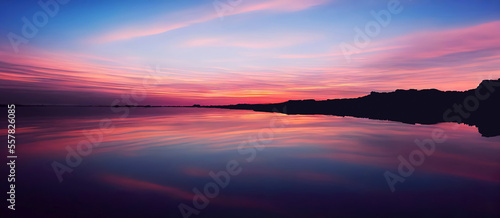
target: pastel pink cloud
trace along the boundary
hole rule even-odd
[[[396,64],[397,67],[403,64],[419,63],[419,61],[446,61],[446,57],[461,55],[455,64],[459,65],[485,56],[500,56],[500,21],[486,23],[462,28],[447,30],[427,32],[422,32],[383,41],[378,43],[381,46],[402,46],[398,49],[392,49],[389,51],[383,51],[368,55],[363,57],[367,66],[379,66],[387,69]],[[434,67],[427,62],[417,65],[412,65],[416,67]]]
[[[167,17],[159,18],[156,20],[161,20],[161,22],[156,21],[150,22],[143,21],[132,25],[115,29],[103,34],[90,39],[89,42],[94,43],[105,43],[131,39],[141,37],[155,35],[165,33],[174,30],[210,21],[218,18],[224,15],[224,17],[258,11],[269,11],[278,13],[299,11],[327,3],[330,0],[311,0],[307,1],[297,0],[260,0],[256,1],[245,1],[233,7],[229,6],[232,9],[219,14],[216,9],[209,7],[208,8],[214,10],[207,10],[207,7],[185,10]]]

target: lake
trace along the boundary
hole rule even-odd
[[[411,125],[396,122],[321,115],[290,115],[240,110],[197,108],[118,108],[96,107],[18,107],[16,113],[16,215],[46,217],[184,217],[242,217],[500,217],[500,137],[482,138],[476,127],[449,123],[433,125]],[[6,132],[6,121],[2,126]]]

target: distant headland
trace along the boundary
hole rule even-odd
[[[277,112],[287,114],[314,114],[344,116],[382,120],[396,121],[411,124],[435,124],[445,122],[462,123],[477,127],[480,134],[486,137],[500,136],[500,79],[497,80],[483,80],[476,88],[465,91],[442,91],[435,89],[418,90],[414,89],[406,90],[399,89],[392,92],[372,92],[368,95],[356,98],[336,99],[317,101],[312,99],[306,100],[290,100],[282,103],[264,104],[211,105],[207,106],[196,104],[189,106],[122,105],[114,105],[110,106],[102,105],[26,105],[16,104],[16,106],[27,107],[139,107],[143,108],[176,107],[217,108],[251,110],[265,112]]]

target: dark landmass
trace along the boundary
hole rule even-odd
[[[414,90],[416,89],[404,90],[399,89],[393,92],[374,92],[363,97],[346,99],[332,99],[321,101],[311,100],[291,100],[283,103],[267,104],[247,104],[202,106],[198,104],[191,106],[162,106],[140,105],[116,105],[112,106],[100,105],[26,105],[16,104],[16,106],[27,107],[141,107],[145,108],[162,107],[185,107],[239,109],[267,112],[276,112],[288,114],[313,114],[345,116],[383,120],[396,121],[411,124],[435,124],[445,122],[462,123],[477,127],[482,136],[491,137],[500,135],[500,79],[496,80],[484,80],[474,89],[463,91],[441,91],[436,89]],[[1,108],[7,104],[0,104]]]
[[[477,88],[466,91],[442,91],[434,89],[418,90],[413,89],[407,90],[399,90],[385,93],[373,92],[369,95],[357,98],[345,99],[337,99],[320,101],[310,100],[291,100],[286,102],[273,104],[245,104],[214,106],[203,106],[195,105],[192,107],[226,108],[229,109],[242,109],[267,112],[278,112],[288,114],[317,114],[343,116],[349,116],[361,118],[396,121],[411,124],[435,124],[443,122],[450,122],[463,123],[476,126],[481,134],[486,137],[500,136],[500,79],[496,80],[483,80]]]

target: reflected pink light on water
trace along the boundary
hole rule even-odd
[[[281,116],[287,119],[288,124],[274,132],[272,140],[267,144],[259,144],[254,146],[268,149],[304,149],[308,152],[282,152],[283,156],[302,159],[323,159],[360,165],[391,169],[396,169],[399,163],[397,157],[401,155],[407,158],[412,151],[418,148],[413,141],[417,139],[423,140],[431,137],[432,130],[441,128],[449,138],[446,142],[436,145],[436,150],[419,169],[426,172],[452,175],[488,181],[500,182],[498,170],[500,163],[494,154],[499,154],[498,138],[481,138],[475,127],[448,123],[433,125],[412,125],[386,121],[379,121],[346,117],[299,115],[287,115],[235,110],[201,109],[196,113],[190,113],[180,116],[166,112],[159,115],[147,115],[153,109],[143,109],[139,113],[126,119],[112,118],[114,129],[111,133],[103,133],[100,145],[94,148],[91,155],[115,153],[127,156],[138,156],[154,150],[179,149],[188,149],[192,152],[204,154],[237,151],[240,144],[256,138],[258,133],[263,130],[269,130],[269,123],[275,116]],[[64,157],[67,152],[65,146],[75,146],[79,141],[87,139],[81,130],[85,130],[95,136],[98,131],[100,118],[85,118],[77,119],[73,117],[70,122],[58,122],[58,131],[52,131],[35,125],[19,128],[19,134],[24,138],[34,138],[19,148],[27,156],[38,157],[42,155]],[[191,171],[192,176],[200,173]],[[463,172],[463,168],[472,169]],[[249,144],[245,147],[253,146]]]

